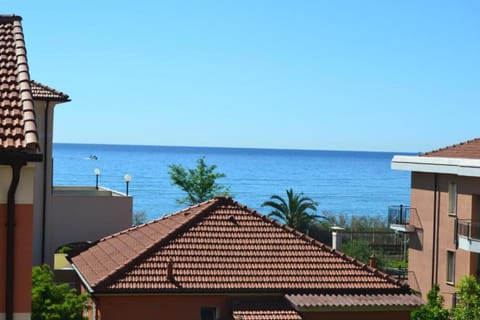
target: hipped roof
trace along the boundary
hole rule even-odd
[[[423,155],[420,156],[431,157],[460,158],[475,159],[480,159],[480,138],[473,139],[453,145],[442,148],[421,154]]]
[[[100,293],[231,292],[311,293],[392,294],[409,293],[409,288],[386,274],[269,218],[226,197],[219,197],[140,226],[129,229],[102,239],[86,250],[70,258],[87,286],[96,293]]]

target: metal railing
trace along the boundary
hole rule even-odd
[[[457,231],[459,236],[461,236],[465,237],[469,239],[480,241],[480,222],[472,222],[472,220],[464,220],[460,219],[458,220]]]
[[[388,221],[389,227],[391,224],[406,225],[410,224],[410,207],[408,206],[398,205],[396,206],[389,206],[388,209]]]

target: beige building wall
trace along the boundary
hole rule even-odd
[[[42,262],[42,246],[43,220],[44,208],[51,199],[53,175],[52,160],[54,109],[57,102],[49,102],[47,108],[47,102],[43,101],[35,101],[36,122],[40,149],[43,155],[43,160],[37,166],[35,172],[34,214],[33,255],[33,261],[34,265],[40,265]],[[45,217],[46,221],[49,219]]]
[[[412,172],[411,207],[418,215],[419,221],[415,223],[416,233],[410,236],[409,263],[409,269],[414,272],[424,300],[434,281],[439,284],[441,293],[444,297],[446,306],[451,307],[455,286],[462,277],[466,275],[477,274],[477,254],[457,248],[456,243],[455,224],[457,219],[478,220],[477,197],[480,193],[480,178],[441,174],[437,174],[437,222],[439,230],[438,237],[438,257],[434,255],[434,206],[435,174]],[[450,183],[455,183],[457,187],[457,199],[456,214],[449,214],[449,195],[448,191]],[[453,282],[447,282],[447,251],[455,252],[455,274]]]
[[[132,216],[133,198],[122,194],[116,194],[115,192],[101,189],[97,191],[93,188],[81,187],[80,188],[70,187],[56,188],[52,196],[52,205],[49,209],[49,221],[46,231],[47,235],[46,248],[46,262],[53,266],[53,262],[55,250],[64,245],[74,242],[93,241],[128,228],[132,225]]]

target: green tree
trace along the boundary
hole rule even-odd
[[[228,195],[229,191],[228,188],[217,183],[217,179],[227,177],[224,173],[215,172],[218,166],[214,165],[209,166],[205,162],[205,158],[203,157],[198,159],[196,168],[192,169],[187,169],[180,165],[169,165],[169,174],[173,184],[178,186],[183,191],[187,194],[185,198],[177,199],[177,202],[181,204],[193,205],[210,199],[219,195]]]
[[[86,307],[88,296],[84,294],[77,294],[76,289],[70,289],[67,284],[60,284],[58,285],[53,282],[53,274],[48,265],[35,266],[32,271],[32,311],[31,320],[82,320],[86,319],[83,315],[83,311]]]
[[[269,201],[263,202],[262,207],[269,207],[273,208],[272,212],[268,215],[277,218],[287,225],[295,229],[305,232],[310,224],[311,223],[321,216],[315,214],[318,204],[310,198],[303,195],[303,193],[296,193],[291,189],[286,190],[287,198],[285,199],[280,196],[276,195],[271,196]]]
[[[460,281],[457,286],[456,291],[458,298],[458,302],[455,308],[452,309],[453,319],[458,320],[480,320],[480,286],[474,276],[464,276]]]
[[[135,226],[146,223],[149,220],[145,211],[138,211],[134,213],[132,217],[132,226]]]
[[[444,299],[439,293],[439,287],[436,283],[429,292],[427,296],[427,303],[418,310],[413,311],[411,315],[411,320],[445,320],[449,319],[449,313],[447,309],[443,309],[443,305]]]

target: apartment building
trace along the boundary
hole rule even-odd
[[[411,286],[418,287],[425,299],[432,285],[436,283],[440,286],[440,292],[444,296],[446,306],[451,307],[456,301],[455,286],[462,277],[466,275],[480,276],[480,138],[415,156],[395,156],[392,161],[392,169],[411,171],[411,199],[410,208],[397,209],[396,220],[391,226],[399,232],[406,233],[409,243],[408,255]]]

